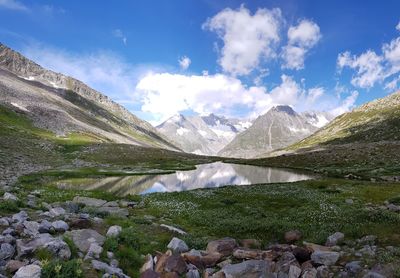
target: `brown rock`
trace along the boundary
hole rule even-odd
[[[179,274],[175,272],[169,272],[167,273],[163,273],[161,276],[161,278],[179,278]]]
[[[239,248],[234,251],[233,256],[238,259],[249,259],[262,260],[260,259],[274,260],[277,256],[276,252],[269,250],[268,251],[249,249],[245,249]]]
[[[171,255],[172,254],[170,250],[168,250],[165,254],[161,254],[163,255],[157,257],[158,259],[154,269],[156,272],[161,273],[164,271],[164,268],[167,260]]]
[[[311,243],[305,243],[304,246],[312,252],[319,251],[332,251],[332,248],[325,246],[320,245]]]
[[[311,260],[311,253],[309,249],[300,247],[295,247],[292,252],[293,254],[299,262],[300,263],[302,263]]]
[[[140,278],[159,278],[162,276],[159,273],[149,269],[147,270],[140,275]]]
[[[91,228],[92,224],[90,220],[88,219],[74,219],[69,222],[69,226],[74,229],[86,229]]]
[[[219,253],[209,253],[211,254],[207,254],[204,256],[200,257],[200,260],[203,268],[212,267],[216,265],[217,263],[221,261],[222,257],[223,256]]]
[[[5,266],[7,271],[11,273],[15,273],[18,269],[28,264],[26,263],[21,261],[15,260],[11,260],[7,262],[6,266]]]
[[[219,271],[215,273],[210,277],[214,278],[224,278],[226,277],[224,272],[222,271],[223,270]]]
[[[237,243],[235,239],[229,238],[223,238],[225,239],[213,240],[215,241],[210,241],[207,246],[207,252],[210,253],[216,253],[216,252],[221,254],[224,256],[230,256],[237,247]]]
[[[293,243],[301,239],[302,235],[300,231],[296,230],[292,230],[294,231],[289,231],[285,233],[284,238],[287,243]]]
[[[240,241],[241,246],[248,249],[259,249],[261,248],[261,244],[258,240],[254,239],[245,239]]]
[[[185,260],[181,257],[183,256],[176,254],[172,254],[174,255],[169,256],[166,261],[165,263],[164,270],[167,272],[177,272],[178,274],[182,274],[186,272],[187,270],[187,266]]]

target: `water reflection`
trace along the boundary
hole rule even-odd
[[[91,190],[102,190],[110,192],[120,196],[132,194],[146,194],[156,192],[167,192],[191,190],[198,188],[210,188],[228,185],[245,185],[263,183],[291,182],[310,179],[313,177],[286,170],[247,165],[229,164],[217,162],[215,163],[199,165],[196,170],[186,171],[178,171],[172,174],[158,175],[143,175],[119,177],[112,177],[92,179],[72,179],[57,181],[57,186],[64,188],[70,188],[78,186],[80,189]]]

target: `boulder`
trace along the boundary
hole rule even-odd
[[[178,238],[174,237],[169,243],[167,247],[168,248],[175,254],[178,254],[183,253],[189,251],[189,249],[186,243],[182,240]]]
[[[141,268],[140,271],[140,273],[144,273],[145,272],[148,270],[153,270],[154,268],[154,260],[151,254],[148,254],[145,258],[145,262]]]
[[[16,272],[16,271],[22,267],[27,265],[27,263],[25,262],[20,261],[16,260],[9,260],[5,266],[5,267],[8,272],[12,274]]]
[[[86,206],[93,207],[100,207],[107,203],[107,201],[101,199],[97,199],[88,197],[75,196],[73,200],[74,203],[82,204]]]
[[[141,273],[140,278],[159,278],[162,276],[159,273],[149,269],[145,271],[146,272]]]
[[[180,229],[179,228],[164,224],[161,224],[160,227],[164,228],[169,231],[172,232],[182,235],[186,235],[187,233],[184,231]]]
[[[56,257],[63,260],[68,260],[71,256],[71,252],[69,247],[67,243],[60,239],[57,238],[52,240],[51,241],[46,243],[43,247],[46,249]]]
[[[120,233],[122,231],[122,227],[117,225],[113,225],[115,226],[111,226],[108,230],[106,236],[109,237],[117,237]]]
[[[41,267],[37,265],[32,264],[30,265],[24,266],[19,269],[15,274],[13,277],[14,278],[40,278],[41,274]]]
[[[103,251],[103,248],[101,246],[94,242],[93,244],[92,242],[85,257],[85,260],[92,259],[99,259],[100,255]]]
[[[17,223],[21,223],[27,220],[28,220],[29,216],[28,215],[25,211],[20,211],[20,212],[13,215],[12,216],[12,222]]]
[[[266,275],[271,275],[271,271],[270,266],[268,261],[262,260],[249,260],[238,264],[227,265],[222,268],[222,272],[224,273],[226,278],[240,278],[244,277],[248,278],[252,278],[269,277]]]
[[[43,233],[45,234],[40,234],[36,236],[36,237],[32,239],[27,241],[26,240],[18,239],[16,242],[18,259],[24,256],[29,255],[36,251],[38,249],[43,247],[46,243],[51,242],[54,238],[49,234]]]
[[[336,232],[328,237],[325,245],[331,247],[337,245],[343,241],[344,239],[344,234],[340,232]]]
[[[301,268],[295,265],[290,265],[288,274],[288,278],[296,278],[300,277],[302,271]]]
[[[207,246],[207,252],[210,253],[219,253],[223,255],[224,256],[230,256],[237,247],[238,246],[236,240],[231,238],[223,238],[225,239],[213,240],[215,241],[210,241]]]
[[[159,273],[162,273],[164,270],[165,265],[167,260],[172,254],[172,253],[169,249],[166,253],[162,254],[160,255],[162,256],[157,256],[157,261],[155,265],[155,269],[154,270]]]
[[[238,248],[233,252],[233,256],[238,259],[251,259],[256,260],[267,259],[271,260],[276,259],[277,255],[274,251],[270,250],[266,251],[262,250],[246,249]]]
[[[164,268],[165,271],[168,272],[177,272],[178,274],[182,274],[186,272],[187,270],[187,266],[185,261],[181,256],[177,254],[173,254],[167,258]]]
[[[76,219],[72,219],[69,223],[69,226],[74,229],[87,229],[91,227],[92,225],[90,219],[85,219],[80,218]]]
[[[60,207],[54,207],[56,208],[51,208],[49,211],[50,218],[51,217],[58,217],[64,215],[65,215],[66,212],[64,208]]]
[[[119,268],[113,267],[103,262],[96,260],[92,260],[92,267],[96,270],[101,271],[119,278],[129,278],[128,276],[124,274],[122,270]]]
[[[186,278],[199,278],[201,277],[199,271],[196,269],[193,269],[189,270],[186,274]]]
[[[301,239],[302,235],[300,231],[296,230],[292,230],[285,233],[284,238],[287,243],[293,243]]]
[[[313,253],[312,252],[311,258],[314,263],[329,266],[333,265],[337,262],[339,258],[339,254],[338,252],[328,251],[317,251]]]
[[[361,261],[354,261],[350,262],[345,265],[345,269],[351,276],[355,276],[362,271]]]
[[[15,249],[14,246],[8,243],[2,243],[0,249],[0,260],[6,260],[12,258],[15,253]]]
[[[293,254],[299,262],[300,263],[306,262],[307,261],[311,259],[311,251],[306,248],[299,247],[295,247],[292,252]]]
[[[53,226],[52,228],[52,223],[46,220],[42,220],[42,221],[39,225],[39,230],[38,228],[39,233],[48,233],[52,232]]]
[[[69,230],[69,226],[68,225],[65,221],[59,220],[52,222],[52,226],[56,232],[65,232]]]
[[[65,235],[71,238],[80,251],[86,253],[89,249],[91,243],[95,242],[99,245],[102,246],[105,240],[105,237],[100,234],[96,231],[91,229],[82,229],[80,230],[76,230],[68,231]]]
[[[387,277],[376,272],[371,271],[367,273],[363,276],[361,277],[364,278],[385,278]]]
[[[10,223],[9,219],[5,217],[1,217],[0,220],[0,226],[5,227],[7,227],[11,224]]]
[[[19,200],[18,197],[17,197],[14,195],[8,192],[5,192],[3,196],[3,200],[8,201],[17,201]]]

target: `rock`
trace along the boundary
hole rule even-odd
[[[64,208],[60,207],[54,207],[56,208],[51,208],[49,211],[50,218],[51,217],[58,217],[64,215],[65,215],[66,212]]]
[[[331,247],[337,245],[343,241],[344,239],[344,234],[340,232],[336,232],[328,237],[325,245]]]
[[[120,233],[122,231],[122,227],[117,225],[113,225],[115,226],[111,226],[108,230],[106,236],[109,237],[117,237]]]
[[[52,226],[56,232],[65,232],[69,230],[69,226],[68,225],[65,221],[59,220],[52,222]]]
[[[52,228],[52,223],[46,220],[42,220],[42,221],[39,225],[39,230],[38,228],[39,233],[49,233],[51,232],[53,227]]]
[[[7,227],[11,224],[10,223],[8,219],[9,218],[3,217],[1,217],[0,220],[0,226]]]
[[[375,256],[375,248],[374,248],[369,245],[366,245],[361,249],[358,251],[364,256],[368,256],[372,257]]]
[[[216,265],[217,263],[221,261],[223,255],[219,253],[209,253],[205,255],[202,255],[200,251],[195,250],[191,250],[190,252],[183,254],[184,258],[192,264],[199,268],[204,269],[202,268],[212,267]]]
[[[319,266],[316,270],[317,270],[317,277],[320,278],[330,278],[330,275],[329,270],[327,266],[321,265],[323,266]]]
[[[146,272],[141,273],[140,278],[159,278],[162,276],[159,273],[149,269],[145,271]]]
[[[242,247],[250,249],[260,249],[261,247],[261,242],[255,239],[243,239],[245,240],[241,240],[240,243]]]
[[[80,251],[85,253],[87,252],[89,248],[91,243],[95,242],[99,245],[102,246],[105,240],[105,237],[101,235],[97,232],[95,230],[89,229],[82,229],[80,230],[76,230],[68,231],[65,235],[71,238]]]
[[[228,265],[223,267],[222,271],[225,275],[226,278],[240,278],[244,277],[248,278],[252,278],[269,277],[266,275],[271,275],[269,262],[262,260],[249,260],[238,264]]]
[[[339,258],[339,254],[338,252],[328,251],[317,251],[313,253],[312,252],[311,258],[314,263],[323,265],[330,266],[335,264]]]
[[[39,248],[43,247],[46,243],[51,242],[54,238],[49,234],[40,234],[31,240],[27,241],[19,239],[16,242],[18,258],[29,255],[36,251]]]
[[[165,265],[167,260],[172,254],[172,253],[169,249],[167,252],[158,257],[157,258],[156,264],[155,267],[155,271],[159,273],[163,272],[164,270]]]
[[[69,201],[65,202],[62,206],[68,213],[78,213],[80,209],[80,208],[79,204]]]
[[[40,278],[41,274],[41,267],[37,265],[32,264],[30,265],[24,266],[19,269],[15,274],[13,277],[14,278]]]
[[[386,278],[386,276],[384,276],[378,273],[370,271],[371,272],[369,272],[362,277],[364,278]]]
[[[221,254],[224,256],[229,256],[233,253],[234,249],[238,247],[236,240],[231,238],[223,238],[225,239],[213,240],[215,241],[210,241],[207,246],[207,252],[210,253],[214,253],[216,252]]]
[[[345,203],[350,205],[354,204],[354,203],[353,199],[347,199],[346,198]]]
[[[103,251],[103,248],[95,242],[90,244],[88,251],[85,257],[85,260],[92,259],[99,259],[100,255]]]
[[[115,201],[111,201],[106,203],[102,206],[107,207],[119,207],[119,204]]]
[[[302,276],[301,274],[301,278],[317,278],[317,275],[318,271],[314,268],[309,268],[305,270],[304,269]],[[320,278],[319,276],[318,278]]]
[[[39,223],[38,223],[34,221],[24,221],[23,224],[24,228],[24,232],[25,234],[30,236],[33,237],[39,234]]]
[[[121,200],[119,204],[120,204],[121,207],[125,207],[132,208],[136,206],[137,206],[137,202],[129,201]]]
[[[177,233],[181,235],[185,235],[188,234],[184,231],[180,229],[169,225],[163,224],[161,224],[160,227],[164,228],[172,232]]]
[[[92,225],[90,219],[84,219],[80,218],[78,219],[74,219],[69,222],[69,227],[70,225],[71,229],[87,229],[91,227]]]
[[[318,251],[332,251],[331,248],[331,247],[324,246],[311,243],[303,242],[305,243],[303,243],[305,247],[313,252]]]
[[[11,260],[9,261],[8,261],[5,267],[8,272],[12,274],[16,272],[17,270],[26,265],[28,264],[25,262],[20,261],[16,260]]]
[[[376,236],[372,235],[368,235],[361,238],[362,239],[357,240],[357,243],[367,245],[374,245],[377,238]]]
[[[96,260],[92,260],[92,267],[96,270],[103,271],[111,275],[115,275],[116,277],[127,278],[129,277],[127,276],[126,276],[120,268],[111,267],[111,266],[103,262]]]
[[[182,240],[178,238],[174,237],[169,243],[167,247],[168,248],[175,254],[179,254],[182,253],[189,251],[189,249],[186,243]]]
[[[388,210],[395,212],[400,212],[400,206],[398,206],[393,204],[389,204],[386,206]]]
[[[293,254],[299,262],[300,263],[302,263],[311,259],[311,253],[308,249],[300,247],[295,247],[293,250]]]
[[[21,223],[27,220],[28,220],[29,216],[28,215],[25,211],[20,211],[20,212],[13,215],[12,216],[12,222],[17,223]]]
[[[186,272],[187,271],[187,267],[186,263],[183,258],[179,255],[177,254],[173,254],[167,258],[164,268],[165,271],[170,272],[177,272],[178,274],[182,274]]]
[[[16,235],[16,233],[15,229],[11,228],[6,228],[8,229],[5,229],[2,233],[3,236],[7,236],[8,235],[12,236]]]
[[[67,243],[60,239],[57,238],[52,240],[51,241],[46,243],[43,247],[46,249],[56,257],[63,260],[68,260],[71,256],[71,252],[69,247],[67,244]]]
[[[251,259],[256,260],[267,259],[271,260],[276,259],[277,255],[274,251],[270,250],[266,251],[262,250],[246,249],[238,248],[233,252],[233,256],[238,259]]]
[[[293,243],[301,239],[302,235],[300,231],[296,230],[292,230],[285,233],[284,238],[287,243]]]
[[[14,195],[8,192],[5,192],[3,196],[3,200],[8,201],[17,201],[19,200],[18,197],[17,197]]]
[[[350,262],[345,265],[345,269],[351,276],[355,276],[362,271],[361,261],[354,261]]]
[[[0,236],[0,244],[5,243],[14,244],[15,242],[15,238],[13,236],[9,235],[4,235],[6,236]]]
[[[285,252],[280,256],[278,262],[277,260],[275,268],[279,271],[277,272],[283,274],[288,274],[290,269],[290,266],[293,265],[300,266],[297,262],[295,256],[290,252]]]
[[[74,203],[82,204],[86,206],[93,207],[100,207],[107,203],[107,201],[101,199],[97,199],[88,197],[75,196],[73,200]]]
[[[96,207],[96,212],[99,213],[113,216],[120,217],[125,217],[129,216],[129,212],[128,209],[124,208],[114,207]]]
[[[189,270],[186,274],[186,278],[200,278],[200,274],[198,270],[196,269],[191,269],[193,270]]]
[[[0,249],[0,260],[4,260],[12,258],[15,253],[15,249],[11,244],[7,243],[2,243]]]
[[[296,278],[300,277],[302,270],[301,272],[301,268],[295,265],[290,265],[289,269],[288,278]]]
[[[154,260],[151,254],[148,254],[145,259],[145,263],[143,265],[140,270],[140,273],[143,273],[148,270],[154,270]]]

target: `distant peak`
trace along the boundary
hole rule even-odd
[[[276,105],[278,106],[274,106],[271,110],[271,111],[282,112],[286,113],[290,115],[295,115],[296,113],[291,106],[287,105]]]

